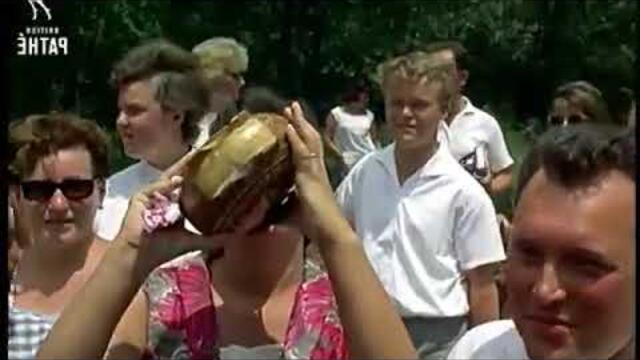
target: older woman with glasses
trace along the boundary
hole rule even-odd
[[[10,172],[16,180],[11,189],[15,204],[31,240],[31,245],[24,249],[19,262],[12,273],[10,293],[8,357],[13,359],[34,358],[37,350],[63,308],[88,279],[101,259],[107,243],[95,237],[92,226],[95,215],[104,194],[104,179],[108,174],[108,138],[95,122],[83,119],[71,114],[49,114],[45,115],[33,115],[11,124],[9,134],[12,157]]]

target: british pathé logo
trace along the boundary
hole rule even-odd
[[[38,6],[43,10],[49,20],[51,20],[51,13],[50,9],[46,6],[43,0],[27,0],[32,10],[32,20],[37,20],[38,14]]]
[[[57,26],[28,26],[22,31],[18,33],[17,40],[17,54],[21,56],[55,56],[68,54],[68,37],[60,35],[60,28]],[[43,0],[27,0],[32,10],[32,21],[38,20],[40,12],[45,14],[48,22],[52,19],[51,9],[46,6]]]

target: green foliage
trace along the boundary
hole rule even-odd
[[[319,0],[219,1],[187,2],[176,0],[113,0],[107,1],[60,2],[55,12],[65,23],[63,31],[70,35],[70,56],[57,58],[10,58],[12,96],[10,112],[12,117],[54,109],[75,111],[94,119],[109,128],[113,128],[117,113],[115,92],[108,84],[111,65],[128,49],[146,39],[164,36],[188,48],[212,36],[231,36],[246,44],[250,53],[250,70],[246,77],[250,83],[272,86],[286,96],[307,98],[322,118],[329,108],[335,104],[347,78],[359,74],[371,74],[379,62],[401,51],[418,47],[431,41],[452,38],[462,41],[473,55],[467,92],[477,105],[490,104],[500,121],[518,123],[530,116],[544,116],[552,88],[565,81],[583,79],[593,82],[607,93],[621,86],[633,87],[635,79],[637,2],[629,0],[536,0],[469,0],[397,1],[369,0],[326,1]],[[380,94],[373,94],[373,108],[381,115]]]

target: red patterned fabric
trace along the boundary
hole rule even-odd
[[[192,253],[169,263],[159,268],[150,276],[145,285],[145,292],[149,301],[150,316],[148,354],[157,359],[213,359],[218,358],[216,316],[210,284],[211,283],[206,265],[199,253]],[[298,358],[313,359],[343,359],[347,357],[347,352],[343,329],[338,318],[336,305],[328,276],[308,260],[305,265],[305,275],[303,283],[298,288],[283,347],[283,358],[288,359]]]

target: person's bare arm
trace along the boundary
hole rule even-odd
[[[147,342],[148,306],[146,296],[142,291],[139,291],[116,327],[107,350],[105,359],[138,359],[142,358]]]
[[[157,230],[150,234],[145,234],[142,213],[149,204],[150,199],[157,193],[168,197],[183,181],[172,174],[178,174],[193,153],[191,153],[165,172],[157,182],[150,185],[131,199],[121,231],[113,241],[96,270],[88,281],[65,307],[37,354],[37,359],[97,359],[102,358],[117,325],[149,273],[159,265],[184,253],[197,249],[212,250],[220,247],[219,238],[198,236],[185,230],[182,223],[177,223],[169,227]],[[133,331],[141,330],[139,325],[126,330]],[[135,356],[135,353],[127,352],[127,356]],[[141,342],[137,334],[136,345]]]
[[[40,348],[37,354],[37,359],[97,359],[102,358],[111,337],[114,329],[136,293],[141,283],[133,274],[135,265],[135,249],[114,243],[104,256],[101,263],[87,283],[67,305],[54,325],[47,338]]]
[[[323,141],[328,151],[330,156],[340,159],[342,159],[342,156],[339,150],[333,141],[337,124],[335,119],[330,112],[327,116],[325,121]]]
[[[512,184],[512,172],[513,166],[510,166],[494,174],[489,186],[489,192],[493,195],[501,193],[508,190]]]
[[[295,104],[284,112],[290,120],[292,126],[287,129],[287,136],[291,145],[296,172],[296,183],[298,195],[303,208],[304,228],[305,234],[319,245],[320,252],[327,267],[338,306],[338,311],[346,336],[351,357],[358,359],[389,358],[394,359],[418,357],[405,327],[369,263],[360,241],[343,215],[333,196],[323,162],[321,137],[304,118],[298,105]]]
[[[470,310],[469,312],[470,318],[470,325],[475,326],[488,321],[497,320],[499,317],[499,304],[497,286],[495,282],[495,276],[497,264],[493,263],[491,264],[483,265],[465,272],[465,277],[468,284],[468,298]]]
[[[327,209],[325,232],[319,232],[314,240],[318,242],[321,254],[327,267],[338,305],[338,312],[348,340],[350,354],[357,359],[390,358],[388,359],[417,358],[416,352],[405,327],[368,261],[361,242],[348,223],[340,214],[338,208],[333,208],[332,204],[327,204]]]

